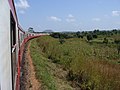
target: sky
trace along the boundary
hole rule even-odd
[[[17,12],[19,22],[25,31],[26,30],[30,27],[33,27],[35,31],[36,31],[40,32],[45,30],[62,31],[85,31],[97,29],[104,30],[120,29],[120,0],[15,0],[15,4]]]

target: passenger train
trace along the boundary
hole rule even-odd
[[[0,0],[0,90],[20,90],[20,69],[21,69],[20,65],[22,58],[22,57],[24,50],[24,46],[27,41],[32,38],[38,37],[44,34],[38,34],[25,32],[20,26],[18,20],[14,3],[14,0]]]

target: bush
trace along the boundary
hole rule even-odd
[[[93,34],[93,38],[97,38],[97,35],[95,34]]]
[[[106,38],[104,38],[103,43],[107,43],[106,44],[108,43],[108,39]]]
[[[66,41],[64,39],[59,39],[60,44],[62,44]]]
[[[53,33],[49,36],[51,36],[55,38],[64,39],[73,38],[67,34],[63,33]]]
[[[93,39],[92,35],[90,34],[87,35],[87,40],[89,41]]]
[[[119,44],[120,42],[120,40],[115,39],[114,42],[114,43]]]
[[[60,38],[60,33],[53,33],[49,36],[51,36],[55,38]]]
[[[117,48],[118,54],[120,53],[120,46],[119,44]]]

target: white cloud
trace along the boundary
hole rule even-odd
[[[29,5],[27,0],[19,0],[19,1],[15,3],[16,8],[17,8],[19,13],[24,14],[26,9],[30,7],[30,5]]]
[[[65,20],[70,23],[72,22],[75,22],[76,21],[73,17],[73,19],[69,18]]]
[[[29,5],[27,0],[19,0],[16,4],[15,2],[15,6],[18,8],[22,9],[26,9],[30,7],[30,5]]]
[[[75,17],[71,14],[69,14],[68,16],[69,18],[73,18]]]
[[[120,11],[112,11],[112,15],[115,16],[120,16]]]
[[[51,16],[50,19],[54,21],[63,21],[61,19],[55,16]]]
[[[69,14],[66,20],[67,22],[72,23],[70,22],[75,22],[76,21],[75,17],[71,14]]]
[[[93,18],[92,20],[97,22],[101,20],[100,18]]]

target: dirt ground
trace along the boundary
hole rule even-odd
[[[20,85],[20,90],[42,90],[40,89],[41,85],[40,82],[36,79],[35,75],[35,71],[32,61],[30,54],[30,44],[32,43],[28,42],[30,43],[27,43],[25,47],[25,51],[23,57],[23,59],[21,65],[22,69],[21,67],[21,77],[20,82],[21,80]]]

